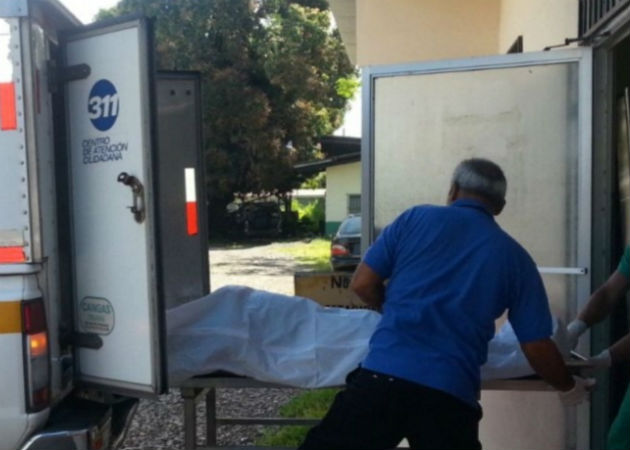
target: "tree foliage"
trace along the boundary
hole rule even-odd
[[[303,181],[300,185],[300,189],[315,189],[326,188],[326,172],[323,171]]]
[[[99,12],[100,20],[132,13],[141,13],[155,20],[156,59],[159,70],[195,70],[201,72],[204,86],[203,110],[206,159],[208,166],[208,187],[211,209],[220,212],[236,193],[283,194],[300,183],[291,167],[297,162],[317,158],[319,137],[330,133],[341,124],[347,101],[356,89],[356,74],[346,55],[338,31],[332,30],[327,0],[121,0],[116,7]]]

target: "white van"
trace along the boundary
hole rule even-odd
[[[84,26],[56,0],[13,0],[0,2],[0,362],[0,433],[3,449],[103,449],[120,443],[140,397],[158,395],[167,389],[163,308],[202,296],[209,291],[207,245],[200,134],[199,78],[193,73],[156,73],[153,68],[151,23],[142,17]]]

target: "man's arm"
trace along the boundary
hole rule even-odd
[[[595,388],[595,380],[586,378],[576,377],[572,377],[567,368],[558,349],[551,339],[546,339],[529,342],[520,345],[524,353],[533,369],[548,383],[555,388],[560,391],[560,400],[567,406],[577,405],[587,399],[590,391]]]
[[[380,311],[384,300],[384,291],[385,293],[384,281],[380,276],[367,265],[365,263],[361,262],[355,271],[350,284],[350,289],[357,294],[358,297],[369,306],[379,311]]]
[[[570,374],[556,345],[550,338],[525,343],[521,343],[522,350],[534,371],[553,387],[558,390],[563,391],[568,391],[574,388],[575,382],[573,378]]]
[[[610,355],[612,363],[619,363],[623,362],[630,361],[630,334],[628,334],[620,339],[609,348]]]
[[[550,338],[525,343],[521,343],[521,347],[529,362],[533,369],[547,382],[553,387],[560,391],[559,394],[561,401],[567,406],[577,405],[586,399],[595,386],[595,380],[576,376],[571,376],[556,345]]]
[[[582,321],[589,327],[605,318],[612,310],[618,300],[623,296],[630,286],[629,280],[619,271],[615,271],[604,284],[599,287],[592,295],[587,304],[579,314],[577,319]]]
[[[621,299],[630,287],[630,280],[622,273],[617,269],[608,279],[605,283],[598,288],[591,296],[585,307],[580,311],[576,319],[571,322],[567,327],[569,344],[571,348],[576,348],[579,338],[588,328],[604,319],[612,310],[619,299]]]

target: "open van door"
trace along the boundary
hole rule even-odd
[[[62,44],[63,67],[58,71],[65,84],[66,124],[69,177],[69,190],[76,345],[76,379],[81,383],[106,388],[114,392],[137,396],[163,393],[166,387],[166,359],[164,349],[164,323],[157,239],[158,235],[154,167],[155,130],[151,26],[144,18],[86,27],[64,36]]]

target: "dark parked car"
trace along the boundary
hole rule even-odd
[[[331,255],[330,260],[333,270],[350,271],[354,271],[361,259],[361,216],[348,216],[341,224],[331,243]]]
[[[245,236],[279,236],[282,232],[282,213],[278,203],[274,202],[247,202],[238,204],[232,204],[228,211],[228,217],[232,231],[239,233]]]

